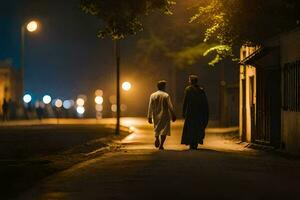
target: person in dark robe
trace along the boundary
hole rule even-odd
[[[203,88],[198,85],[198,77],[195,75],[189,75],[189,86],[185,90],[184,100],[183,105],[183,116],[185,120],[184,123],[183,132],[181,142],[181,144],[189,145],[191,150],[198,149],[198,144],[202,144],[205,137],[205,130],[207,126],[208,122],[209,114],[209,109],[207,97],[205,92]]]
[[[5,98],[3,99],[2,110],[3,115],[2,118],[3,116],[3,121],[8,121],[8,113],[9,105]]]

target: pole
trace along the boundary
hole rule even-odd
[[[21,36],[20,53],[20,61],[21,79],[22,87],[21,85],[22,94],[24,94],[24,90],[25,86],[24,76],[25,70],[24,71],[25,65],[25,27],[22,23],[21,30]]]
[[[117,103],[116,101],[117,110],[116,128],[116,135],[119,135],[120,133],[120,118],[121,114],[120,107],[120,42],[117,38],[117,40],[115,40],[115,46],[116,64],[116,97]]]
[[[171,66],[171,71],[172,69],[171,73],[172,79],[171,77],[172,85],[173,100],[172,98],[173,101],[173,104],[176,109],[177,105],[177,67],[175,66]]]

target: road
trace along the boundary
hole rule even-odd
[[[33,188],[20,196],[19,199],[26,199],[43,200],[47,199],[64,200],[90,199],[94,200],[153,199],[247,199],[297,199],[300,195],[299,187],[300,173],[300,160],[282,157],[275,154],[252,150],[225,137],[226,133],[235,129],[208,129],[205,144],[197,151],[189,151],[186,146],[179,145],[182,126],[182,122],[173,123],[172,137],[167,138],[166,151],[159,151],[153,147],[153,134],[151,128],[144,119],[127,118],[122,120],[123,124],[131,127],[134,132],[119,143],[123,146],[121,150],[105,154],[105,155],[76,165],[67,170],[49,177],[38,184]]]

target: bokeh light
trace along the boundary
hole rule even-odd
[[[95,91],[95,96],[103,96],[103,91],[99,89]]]
[[[130,82],[123,82],[122,87],[123,90],[128,91],[132,88],[130,87],[132,87]]]
[[[81,115],[83,115],[85,112],[85,108],[82,106],[78,106],[76,109],[77,113]]]
[[[103,104],[103,100],[104,101],[102,96],[96,96],[95,99],[95,103],[98,104]]]
[[[102,112],[103,110],[103,105],[99,104],[98,103],[95,107],[95,110],[99,112]]]
[[[67,110],[71,108],[74,104],[74,101],[70,100],[65,100],[63,103],[63,108],[67,109]]]
[[[126,111],[127,110],[127,106],[125,104],[121,104],[120,108],[122,112],[123,111]]]
[[[109,100],[111,104],[115,104],[116,102],[116,96],[115,95],[111,95],[109,98]]]
[[[32,96],[29,94],[25,94],[23,97],[23,101],[26,103],[30,103],[32,99]]]
[[[115,104],[111,105],[111,110],[112,112],[116,112],[117,110],[117,106],[118,105]]]
[[[55,105],[57,108],[61,108],[63,105],[63,104],[62,100],[58,99],[55,101]]]
[[[46,94],[43,98],[43,102],[46,104],[47,104],[51,103],[52,99],[51,96],[47,95]]]
[[[82,98],[78,98],[76,101],[77,106],[82,107],[84,106],[85,102],[86,101]]]

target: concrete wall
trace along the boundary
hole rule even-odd
[[[251,118],[250,97],[250,77],[254,77],[254,86],[253,91],[254,99],[254,103],[256,106],[256,71],[255,67],[249,65],[245,66],[241,65],[240,68],[240,110],[239,129],[240,137],[246,141],[244,142],[251,142]],[[240,60],[244,59],[253,53],[259,47],[245,47],[245,46],[241,48],[240,53]],[[246,98],[246,131],[245,135],[243,135],[243,98]],[[242,82],[245,78],[246,82],[246,97],[243,97],[243,89]]]
[[[282,142],[283,146],[287,152],[294,154],[300,154],[300,112],[291,112],[282,110]],[[281,63],[282,69],[286,63],[293,62],[300,60],[300,28],[291,32],[282,35],[280,40],[281,52]]]
[[[300,113],[298,112],[289,112],[283,111],[282,114],[282,141],[284,149],[285,150],[290,153],[300,155]]]

